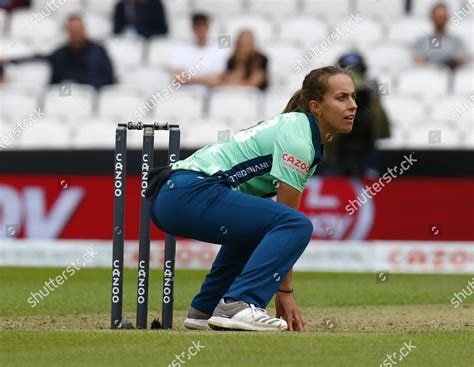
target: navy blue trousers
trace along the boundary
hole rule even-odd
[[[280,284],[309,243],[313,228],[306,216],[294,209],[270,200],[232,190],[223,178],[208,176],[202,173],[178,169],[162,187],[152,203],[152,220],[161,229],[176,236],[222,245],[209,273],[206,277],[199,292],[192,301],[192,306],[200,311],[211,314],[222,297],[228,297],[250,303],[265,309]]]

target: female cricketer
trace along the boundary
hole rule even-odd
[[[164,231],[173,235],[222,245],[218,254],[198,293],[194,298],[184,325],[192,329],[204,329],[261,331],[306,330],[306,323],[293,295],[292,268],[310,241],[313,228],[307,217],[298,211],[303,190],[323,157],[323,147],[336,133],[349,133],[352,129],[356,108],[354,83],[349,72],[341,68],[329,66],[312,70],[305,78],[301,88],[293,95],[282,114],[237,133],[225,141],[205,146],[186,159],[176,162],[172,166],[154,169],[150,174],[149,185],[146,195],[152,200],[151,216],[154,224]],[[270,317],[264,309],[275,294],[276,318]],[[276,201],[265,199],[276,194]]]

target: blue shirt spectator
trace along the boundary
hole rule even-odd
[[[113,84],[115,81],[112,63],[104,47],[94,42],[87,39],[84,24],[82,18],[77,15],[73,15],[68,18],[66,26],[69,38],[68,42],[65,46],[61,47],[48,56],[40,55],[3,61],[3,62],[20,63],[42,60],[49,61],[52,70],[50,84],[59,84],[64,82],[90,85],[98,89],[106,85]]]
[[[48,57],[52,68],[51,84],[58,84],[65,81],[90,85],[97,88],[114,83],[113,71],[111,62],[104,48],[96,43],[87,40],[79,49],[72,48],[68,45],[60,48]]]
[[[111,61],[106,51],[102,46],[87,39],[84,24],[80,16],[74,15],[67,20],[67,29],[69,36],[68,44],[60,48],[51,54],[48,58],[51,64],[52,70],[51,84],[58,84],[64,81],[90,85],[99,88],[105,85],[114,83],[113,69]]]

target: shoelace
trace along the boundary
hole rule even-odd
[[[255,306],[256,305],[250,304],[250,307],[252,311],[252,314],[255,314],[257,312],[262,312],[266,314],[267,314],[267,311],[266,310]]]

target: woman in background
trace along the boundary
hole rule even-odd
[[[248,86],[256,87],[262,90],[266,89],[268,83],[267,70],[267,65],[268,61],[266,56],[256,50],[253,33],[250,31],[242,31],[238,36],[234,53],[231,56],[228,61],[226,70],[221,76],[221,85]]]

